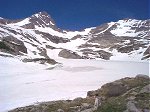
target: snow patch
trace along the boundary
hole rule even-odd
[[[141,60],[143,56],[143,51],[147,50],[146,49],[145,47],[144,49],[140,47],[139,50],[136,50],[129,53],[123,53],[119,52],[115,49],[114,48],[112,52],[113,56],[110,57],[110,60],[115,60],[118,61],[116,60],[120,61],[118,60],[122,61],[121,60],[125,61],[129,61],[142,62],[147,60]]]
[[[112,34],[116,36],[122,36],[137,37],[140,33],[141,35],[142,31],[140,32],[134,32],[136,31],[130,28],[141,21],[139,20],[132,19],[134,20],[130,19],[128,20],[120,20],[114,24],[117,24],[117,28],[112,30],[111,31]],[[143,32],[144,34],[143,35],[147,34],[144,32]]]
[[[17,26],[22,26],[30,23],[29,18],[27,18],[19,22],[15,23],[10,23]]]

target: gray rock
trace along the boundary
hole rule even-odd
[[[42,37],[49,40],[54,43],[58,44],[59,43],[65,43],[71,41],[69,39],[56,36],[50,35],[52,34],[41,32],[37,32],[40,34],[42,34]]]
[[[96,51],[99,55],[100,58],[107,60],[109,60],[112,55],[112,54],[103,50],[98,50],[100,51]]]
[[[127,108],[128,112],[142,112],[139,110],[138,109],[135,105],[134,102],[130,101],[128,101],[127,104]]]
[[[69,59],[82,59],[82,57],[76,53],[72,51],[64,49],[60,51],[58,55],[61,57]]]
[[[71,101],[74,102],[80,102],[84,99],[80,97],[78,97],[73,100]]]
[[[47,58],[49,59],[45,58],[40,58],[28,59],[26,58],[21,61],[26,62],[39,62],[41,64],[46,64],[44,63],[52,64],[53,65],[57,63],[54,59]]]
[[[150,110],[148,109],[144,109],[143,112],[150,112]]]
[[[12,54],[17,55],[22,54],[19,52],[27,53],[27,49],[22,41],[21,41],[14,37],[10,36],[6,37],[2,40],[2,41],[4,45],[8,47],[9,50],[10,48],[9,52],[6,48],[6,52],[8,52]]]
[[[57,112],[64,112],[64,110],[60,109],[58,109]]]
[[[88,103],[82,103],[81,107],[81,111],[89,109],[94,107],[92,106],[94,105],[92,105]]]
[[[100,97],[96,97],[95,100],[94,106],[94,110],[95,110],[99,109],[97,108],[101,106],[101,101]]]
[[[120,82],[111,82],[113,83],[108,83],[101,87],[101,89],[106,96],[110,97],[117,96],[121,95],[127,91],[127,87],[123,84]]]
[[[145,79],[149,80],[150,78],[148,75],[139,74],[135,77],[138,79]]]
[[[141,93],[150,93],[150,84],[146,85],[145,88],[144,86],[140,92]]]
[[[99,94],[99,90],[94,90],[92,91],[88,91],[87,94],[88,97],[92,97],[96,95],[97,94]]]
[[[56,29],[56,26],[54,21],[51,17],[47,12],[43,11],[43,12],[36,13],[40,16],[36,16],[35,14],[30,17],[29,20],[30,22],[29,23],[24,25],[23,27],[27,29],[34,29],[35,27],[35,25],[41,27],[46,27],[44,26],[49,27],[55,29]],[[49,24],[47,23],[50,23],[51,22],[55,25]]]
[[[146,59],[150,57],[150,45],[143,54],[143,56],[142,60]]]

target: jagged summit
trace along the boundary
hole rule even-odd
[[[38,27],[49,27],[55,29],[58,27],[55,25],[55,22],[47,12],[43,11],[44,12],[39,12],[35,14],[34,14],[31,16],[24,19],[14,20],[7,19],[1,18],[0,19],[0,23],[3,24],[12,24],[23,27],[29,29],[35,29],[36,25]]]
[[[38,12],[32,15],[38,14],[39,15],[51,16],[48,14],[50,13],[48,13],[45,11],[42,11]]]
[[[45,12],[39,12],[27,18],[20,20],[8,20],[0,17],[0,39],[3,45],[7,46],[7,49],[9,48],[9,51],[3,47],[0,48],[0,52],[6,52],[14,55],[25,55],[22,53],[25,53],[27,57],[34,58],[66,58],[73,59],[71,58],[78,59],[76,58],[83,59],[93,59],[116,60],[135,60],[148,59],[150,56],[146,51],[150,50],[149,49],[149,45],[150,41],[149,36],[149,26],[150,20],[145,20],[127,19],[119,20],[116,22],[112,22],[103,24],[97,27],[87,28],[81,31],[69,31],[57,28],[56,24],[52,18],[48,13],[44,11]],[[18,41],[20,46],[18,46]]]
[[[56,28],[55,23],[54,21],[51,17],[47,12],[43,11],[44,12],[39,12],[35,14],[30,17],[28,18],[30,18],[30,22],[32,22],[39,26],[42,27],[40,26],[45,27],[54,27],[55,26]],[[36,23],[37,23],[38,24],[36,24]]]
[[[21,20],[21,26],[25,27],[23,28],[31,29],[35,29],[35,27],[44,27],[42,28],[47,27],[49,27],[55,29],[57,28],[54,21],[51,17],[47,12],[41,12],[37,13],[23,20],[23,23]],[[18,23],[17,23],[18,25],[20,24]]]

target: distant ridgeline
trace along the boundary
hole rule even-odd
[[[150,56],[150,49],[149,45],[150,40],[149,35],[149,26],[150,20],[146,20],[126,19],[115,22],[106,23],[96,27],[87,28],[82,31],[70,31],[61,29],[57,27],[54,21],[48,13],[44,12],[40,12],[27,18],[19,20],[11,20],[0,18],[0,54],[7,53],[13,55],[14,57],[19,55],[23,58],[33,58],[31,59],[38,58],[47,58],[45,59],[51,58],[55,59],[59,58],[72,59],[96,59],[111,60],[136,61],[145,60],[149,60]]]

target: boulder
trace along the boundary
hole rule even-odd
[[[127,111],[130,112],[142,112],[135,106],[134,102],[130,101],[128,101],[127,104]]]
[[[80,97],[78,97],[76,98],[70,102],[74,103],[79,103],[84,99]]]
[[[93,91],[95,90],[91,91],[89,91],[87,92],[87,96],[90,97],[96,96],[97,93],[98,95],[100,91],[98,90]]]
[[[111,82],[113,83],[109,83],[102,86],[101,89],[102,94],[108,97],[118,96],[121,95],[127,91],[127,88],[123,83],[119,82]]]
[[[139,74],[134,78],[140,79],[144,79],[149,80],[150,79],[148,75]]]
[[[69,59],[82,59],[82,57],[76,53],[72,51],[64,49],[60,51],[58,55],[61,57]]]

